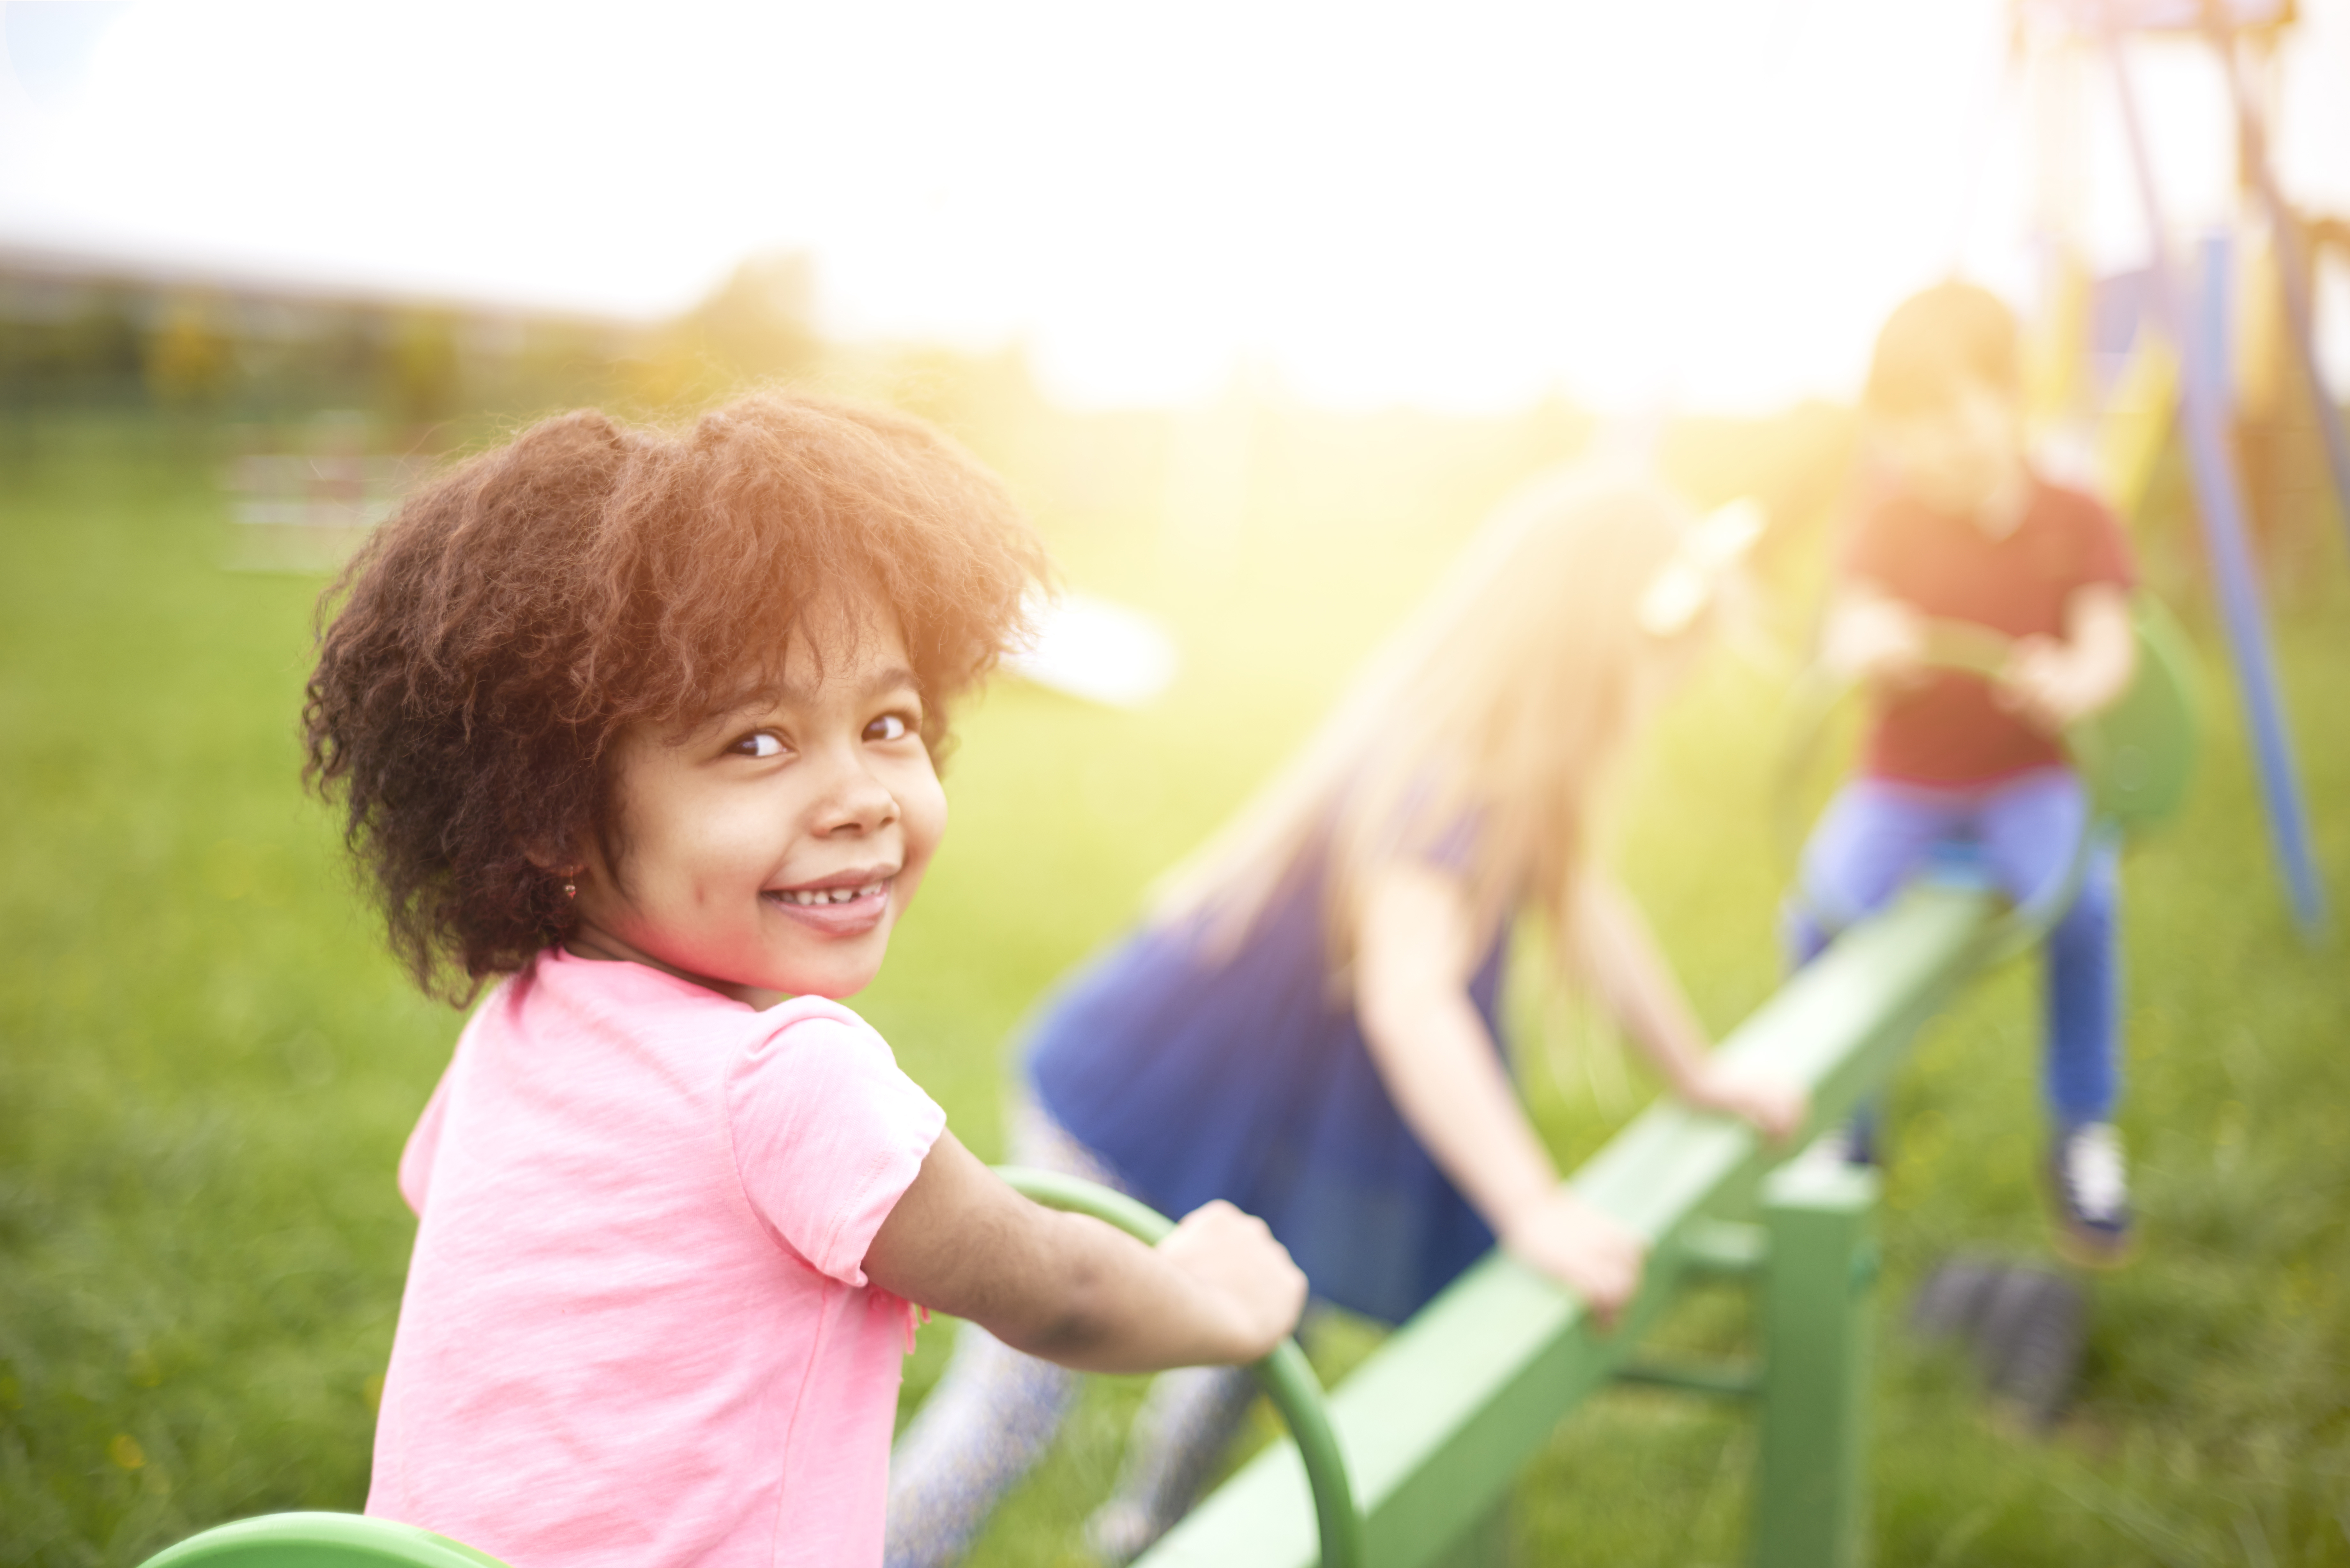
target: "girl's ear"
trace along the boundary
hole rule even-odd
[[[524,843],[523,852],[526,860],[539,870],[558,875],[574,876],[586,868],[586,857],[572,846],[554,846],[543,841]]]
[[[576,855],[558,855],[546,852],[540,846],[531,846],[525,848],[525,858],[539,871],[559,880],[565,901],[575,900],[579,894],[579,880],[588,874],[587,860]]]

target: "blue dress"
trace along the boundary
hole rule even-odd
[[[1220,963],[1203,953],[1196,925],[1140,929],[1088,962],[1049,994],[1032,1027],[1024,1065],[1041,1107],[1157,1209],[1176,1216],[1219,1197],[1263,1218],[1307,1276],[1315,1297],[1392,1324],[1409,1316],[1492,1245],[1495,1237],[1409,1132],[1382,1084],[1357,1024],[1350,995],[1331,987],[1325,961],[1324,856],[1319,846],[1302,855],[1235,954]],[[1506,943],[1499,934],[1470,982],[1469,995],[1493,1037]]]

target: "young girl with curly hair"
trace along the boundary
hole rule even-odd
[[[965,1150],[873,1030],[840,1002],[871,981],[945,826],[937,771],[951,700],[982,678],[1017,626],[1023,592],[1045,568],[1040,546],[995,480],[928,426],[889,412],[764,396],[734,404],[671,436],[575,412],[458,467],[409,501],[347,573],[307,696],[311,776],[345,802],[347,834],[418,983],[461,1003],[491,981],[408,1144],[399,1180],[420,1222],[381,1404],[369,1512],[438,1531],[523,1566],[878,1563],[895,1394],[920,1306],[969,1318],[1005,1343],[1070,1367],[1130,1371],[1256,1358],[1291,1328],[1305,1282],[1263,1226],[1224,1204],[1201,1205],[1159,1249],[1020,1199]]]

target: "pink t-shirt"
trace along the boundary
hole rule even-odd
[[[641,965],[581,960],[553,950],[496,989],[467,1026],[400,1161],[400,1189],[421,1219],[380,1412],[369,1512],[441,1532],[523,1568],[879,1564],[889,1444],[912,1309],[864,1279],[863,1253],[943,1127],[944,1114],[897,1065],[879,1034],[838,1003],[805,997],[760,1012]]]

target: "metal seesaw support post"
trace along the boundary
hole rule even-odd
[[[1766,1179],[1763,1209],[1770,1249],[1763,1294],[1764,1370],[1751,1562],[1756,1568],[1855,1568],[1864,1555],[1870,1286],[1877,1276],[1877,1257],[1867,1226],[1878,1194],[1875,1169],[1803,1164],[1783,1168]]]

